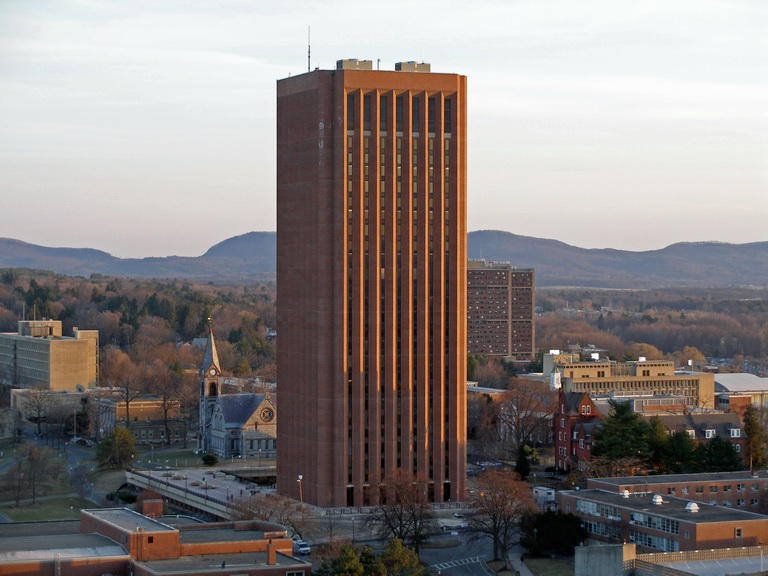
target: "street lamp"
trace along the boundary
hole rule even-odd
[[[297,480],[299,488],[299,490],[300,502],[303,509],[303,496],[302,485],[303,475],[299,473]]]

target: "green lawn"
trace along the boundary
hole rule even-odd
[[[29,522],[49,520],[75,520],[79,518],[79,511],[84,508],[91,508],[95,507],[93,502],[78,497],[70,496],[64,496],[64,497],[47,500],[39,501],[34,505],[23,505],[18,508],[12,507],[3,508],[2,512],[14,522]]]
[[[574,576],[575,568],[572,560],[553,559],[543,558],[530,558],[526,556],[525,562],[529,569],[537,576]]]

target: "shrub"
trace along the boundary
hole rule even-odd
[[[202,456],[202,461],[203,465],[208,466],[213,466],[219,463],[219,458],[214,454],[207,453]]]

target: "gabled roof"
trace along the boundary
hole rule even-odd
[[[263,394],[243,393],[239,394],[230,394],[218,395],[217,404],[220,408],[225,423],[225,427],[242,427],[264,401],[267,396]]]
[[[566,411],[566,415],[580,415],[579,407],[584,400],[588,397],[588,394],[584,392],[562,392],[564,399]]]
[[[692,413],[684,415],[659,415],[657,416],[665,427],[672,432],[680,432],[688,430],[694,430],[697,438],[704,438],[707,430],[714,430],[716,435],[726,438],[731,436],[730,429],[743,429],[737,414],[731,413],[720,414],[712,413]]]

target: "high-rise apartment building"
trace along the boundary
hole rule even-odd
[[[370,61],[339,60],[336,70],[319,70],[277,81],[278,299],[278,492],[324,506],[366,505],[386,501],[396,479],[418,477],[434,502],[465,498],[466,453],[466,76],[432,73],[428,64],[402,63],[393,71],[373,70]]]
[[[476,355],[512,357],[517,360],[530,361],[535,355],[535,269],[515,268],[508,263],[479,260],[471,260],[468,264],[467,282],[468,316],[468,353]]]

